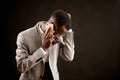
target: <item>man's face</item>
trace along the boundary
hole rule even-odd
[[[55,30],[55,31],[54,35],[56,40],[60,39],[59,38],[59,37],[64,36],[67,31],[66,27],[64,25],[60,27],[57,27]]]

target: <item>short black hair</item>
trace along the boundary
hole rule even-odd
[[[55,10],[51,15],[51,17],[53,17],[55,21],[55,25],[58,27],[60,27],[64,25],[67,29],[70,29],[71,27],[72,20],[71,19],[67,12],[63,10],[59,9],[57,10]]]

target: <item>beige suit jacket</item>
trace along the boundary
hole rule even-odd
[[[47,53],[43,50],[41,46],[42,46],[42,41],[41,34],[39,28],[41,26],[45,23],[41,21],[42,22],[39,22],[33,27],[23,31],[18,34],[16,43],[17,45],[16,54],[15,58],[17,63],[17,68],[21,73],[19,80],[42,80],[42,77],[44,72],[45,62],[43,60],[45,56],[45,53]],[[51,69],[54,80],[59,80],[59,73],[57,67],[57,60],[59,55],[64,59],[68,61],[72,61],[74,57],[74,45],[73,36],[73,32],[69,32],[69,30],[65,35],[65,36],[60,38],[59,42],[54,45],[52,45],[49,51],[50,51],[49,57],[49,61],[50,69]]]

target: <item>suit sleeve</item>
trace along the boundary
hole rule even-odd
[[[68,31],[63,38],[63,43],[60,44],[60,56],[64,59],[68,61],[72,61],[74,58],[74,42],[73,31]]]
[[[46,52],[41,48],[37,49],[35,52],[34,51],[32,55],[29,54],[28,47],[29,46],[25,45],[24,36],[23,38],[22,33],[19,33],[17,38],[16,45],[17,43],[16,55],[15,59],[16,57],[17,66],[18,70],[22,73],[23,72],[25,72],[32,68],[40,62],[41,62]]]

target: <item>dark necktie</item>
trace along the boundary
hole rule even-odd
[[[43,77],[43,79],[41,80],[53,80],[53,78],[51,70],[48,62],[46,62],[45,65],[45,71]]]

